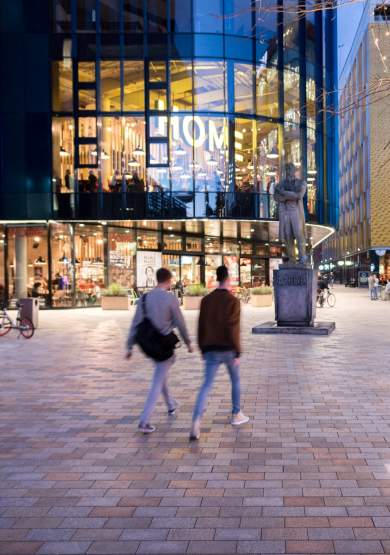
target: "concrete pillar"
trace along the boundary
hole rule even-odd
[[[15,294],[18,299],[27,297],[28,272],[27,249],[27,239],[26,235],[22,235],[16,234],[15,241]]]

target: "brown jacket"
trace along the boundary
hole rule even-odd
[[[202,299],[198,327],[198,343],[201,350],[204,353],[208,351],[223,351],[234,350],[238,357],[241,353],[240,334],[240,301],[235,297],[227,289],[217,289],[212,292]]]

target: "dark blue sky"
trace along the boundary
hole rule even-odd
[[[351,47],[365,4],[363,1],[357,1],[356,3],[352,3],[343,7],[339,8],[338,15],[338,31],[339,57],[338,61],[339,65],[339,73],[341,72]]]

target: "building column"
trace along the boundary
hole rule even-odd
[[[17,299],[23,298],[27,297],[28,271],[27,264],[27,237],[25,234],[21,235],[17,233],[15,237],[15,294]]]

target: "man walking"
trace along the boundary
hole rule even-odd
[[[148,318],[159,332],[166,337],[174,328],[178,329],[183,340],[186,344],[189,352],[192,352],[190,338],[176,296],[169,292],[172,282],[172,273],[167,269],[161,268],[156,272],[157,285],[154,289],[146,294],[145,301],[139,300],[136,312],[129,333],[127,343],[127,353],[126,358],[130,359],[132,355],[132,349],[135,342],[138,325],[144,320],[146,310]],[[145,434],[155,432],[155,427],[150,424],[150,417],[161,392],[168,407],[168,415],[174,415],[178,404],[171,396],[168,386],[168,373],[175,360],[174,355],[161,362],[156,361],[152,384],[141,415],[138,430]]]
[[[216,273],[219,287],[202,299],[198,327],[198,342],[205,361],[205,377],[197,398],[194,410],[190,435],[190,440],[198,440],[200,436],[200,421],[206,405],[208,395],[212,386],[216,373],[220,364],[225,364],[229,372],[232,389],[232,414],[231,425],[238,426],[247,422],[249,418],[242,413],[240,407],[240,380],[239,359],[241,351],[240,340],[240,302],[231,292],[231,285],[228,271],[226,266],[219,266]]]
[[[372,273],[371,273],[368,279],[368,282],[370,297],[371,300],[377,300],[376,280],[376,275]]]

